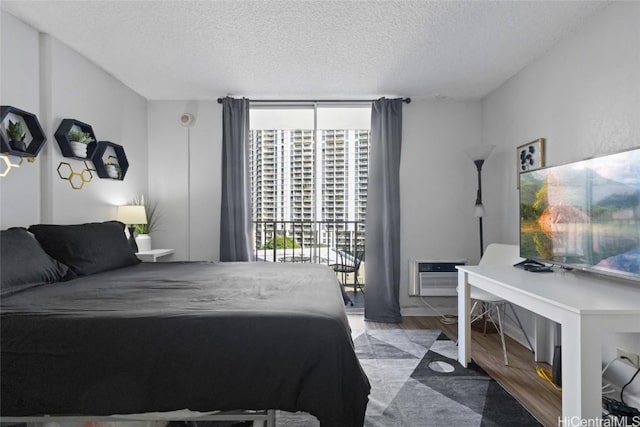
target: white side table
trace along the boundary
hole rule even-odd
[[[173,249],[153,249],[148,251],[137,252],[136,255],[141,261],[146,262],[158,262],[158,258],[166,257],[174,254],[175,250]]]

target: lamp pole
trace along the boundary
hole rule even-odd
[[[496,145],[478,145],[480,146],[471,147],[464,150],[469,157],[475,164],[477,171],[477,179],[478,183],[477,194],[474,210],[474,216],[478,217],[479,223],[480,252],[481,258],[484,253],[483,230],[483,218],[486,214],[482,201],[482,190],[481,173],[482,167],[485,161],[489,156]]]
[[[482,202],[482,191],[481,174],[481,170],[485,159],[480,159],[478,160],[474,160],[474,164],[476,165],[478,182],[477,196],[475,204],[476,208],[476,214],[478,214],[479,224],[480,253],[482,259],[484,247],[483,242],[483,222],[484,208]]]

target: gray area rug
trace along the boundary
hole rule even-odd
[[[457,346],[438,330],[394,330],[379,330],[353,331],[353,337],[357,355],[370,381],[372,387],[365,419],[365,427],[512,426],[541,426],[538,422],[511,396],[481,369],[474,365],[466,369],[457,362]],[[276,427],[318,427],[319,423],[314,417],[307,414],[278,411]]]
[[[347,288],[346,292],[349,297],[353,303],[353,306],[349,304],[345,305],[345,311],[349,314],[364,314],[364,303],[365,297],[363,293],[359,291],[354,293],[353,290],[348,290]]]

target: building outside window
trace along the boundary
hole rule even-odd
[[[353,254],[364,250],[364,223],[366,211],[370,126],[370,107],[333,108],[329,107],[264,108],[251,106],[250,161],[252,211],[256,234],[256,251],[258,258],[275,261],[337,262],[336,255]]]

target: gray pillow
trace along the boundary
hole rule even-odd
[[[124,224],[117,221],[108,221],[100,223],[91,223],[75,225],[32,225],[28,230],[33,233],[38,241],[50,256],[69,267],[76,276],[84,276],[140,263],[124,234]]]
[[[12,228],[0,231],[0,294],[5,295],[40,284],[60,281],[68,274],[69,270],[67,266],[50,257],[43,249],[36,239],[23,228]]]

